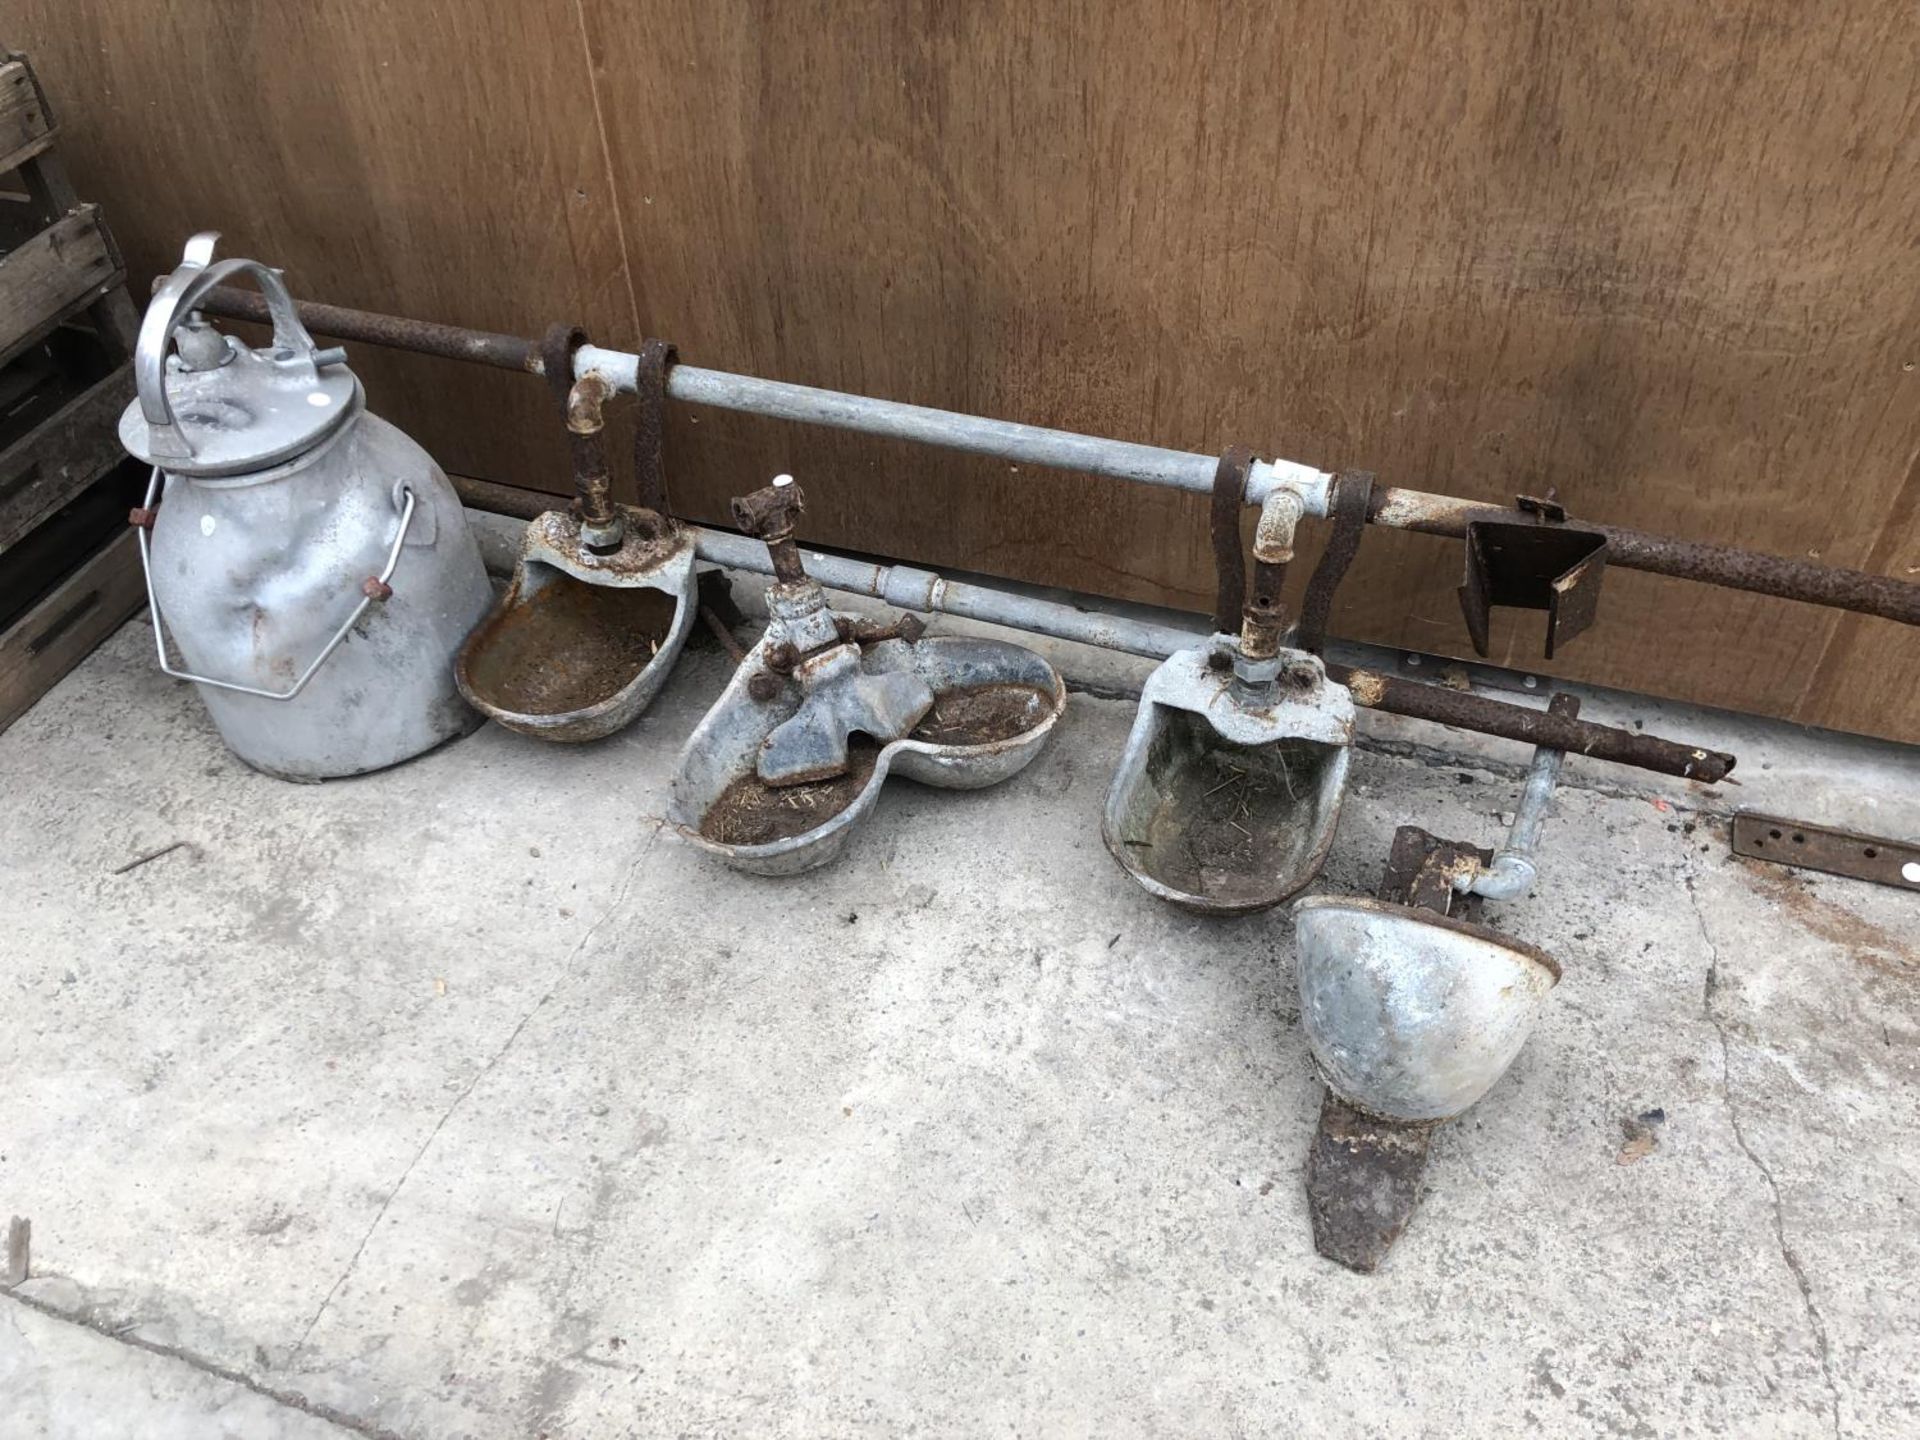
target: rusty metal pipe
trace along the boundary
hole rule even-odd
[[[544,373],[537,343],[521,337],[301,300],[295,306],[308,330],[341,339],[539,375]],[[222,285],[209,292],[199,307],[205,313],[238,320],[271,323],[265,300],[257,291]]]
[[[1480,695],[1402,679],[1367,670],[1327,664],[1327,675],[1350,688],[1356,704],[1372,709],[1641,768],[1708,783],[1720,781],[1735,767],[1734,755],[1692,747],[1643,733],[1617,729],[1554,713],[1506,704]]]
[[[609,553],[619,548],[624,524],[612,497],[611,477],[604,439],[604,405],[612,390],[599,376],[590,375],[575,382],[567,396],[566,419],[572,443],[575,487],[580,507],[583,543],[598,553]]]
[[[1910,625],[1920,625],[1920,585],[1848,568],[1815,564],[1732,547],[1684,540],[1580,519],[1575,524],[1608,538],[1606,564],[1875,616]],[[1469,522],[1536,523],[1536,517],[1516,509],[1395,487],[1377,488],[1370,505],[1369,523],[1448,538],[1464,538]]]
[[[996,421],[675,365],[668,373],[667,392],[676,399],[832,426],[895,435],[928,443],[1192,491],[1211,490],[1216,458]],[[1583,521],[1581,526],[1608,536],[1608,564],[1920,625],[1920,585],[1900,579]],[[295,306],[309,330],[334,337],[537,374],[544,373],[537,344],[516,337],[302,301]],[[1367,521],[1385,527],[1461,539],[1470,520],[1530,523],[1536,518],[1516,509],[1407,489],[1381,486],[1373,494]],[[1256,462],[1246,498],[1257,504],[1276,488],[1296,488],[1313,514],[1326,514],[1331,476],[1291,461]],[[266,303],[254,292],[219,286],[200,306],[207,314],[265,322]],[[631,388],[639,365],[637,356],[586,346],[576,363],[589,370],[617,361]]]

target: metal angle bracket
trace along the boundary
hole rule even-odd
[[[1734,855],[1920,892],[1920,844],[1892,840],[1742,809],[1733,816],[1731,846]]]
[[[1565,523],[1565,509],[1551,495],[1543,501],[1519,496],[1518,507],[1540,516],[1540,524],[1472,520],[1466,526],[1466,575],[1459,592],[1464,617],[1477,654],[1489,655],[1491,610],[1495,605],[1546,610],[1548,617],[1544,656],[1552,660],[1557,649],[1590,627],[1596,618],[1609,542],[1604,534]]]

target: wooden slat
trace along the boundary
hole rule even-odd
[[[103,227],[97,205],[83,205],[0,258],[0,364],[43,337],[62,320],[92,304],[125,279]]]
[[[143,604],[146,598],[135,536],[130,529],[118,535],[47,598],[0,635],[0,731],[11,724]]]
[[[117,430],[118,418],[135,391],[130,367],[125,365],[73,399],[0,455],[0,553],[32,530],[123,458]]]
[[[55,128],[28,64],[20,58],[8,58],[0,67],[0,175],[4,175],[45,150],[52,142]]]

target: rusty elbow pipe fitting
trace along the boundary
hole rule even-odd
[[[1294,555],[1295,530],[1305,511],[1301,497],[1289,489],[1275,489],[1262,504],[1254,541],[1254,582],[1244,609],[1240,648],[1246,659],[1269,660],[1279,652],[1285,628],[1285,613],[1281,598],[1288,567]]]
[[[613,500],[609,467],[603,435],[605,403],[614,391],[608,380],[592,371],[574,383],[567,395],[566,422],[572,441],[575,486],[580,513],[582,545],[591,554],[606,555],[619,551],[624,540],[624,518]]]

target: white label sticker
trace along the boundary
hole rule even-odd
[[[214,533],[217,523],[214,517],[210,514],[203,514],[200,521],[200,528],[203,535],[209,537]]]

